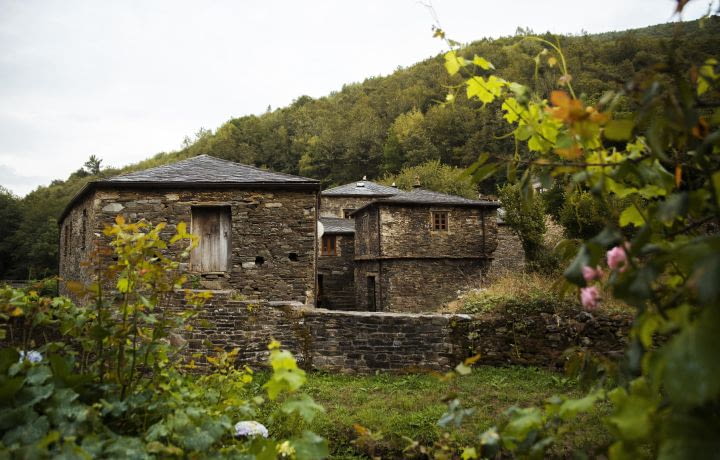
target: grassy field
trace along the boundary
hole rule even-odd
[[[554,373],[533,368],[512,367],[504,368],[479,366],[469,375],[450,382],[442,382],[436,377],[428,374],[354,376],[319,373],[309,374],[305,390],[328,411],[314,420],[309,428],[330,440],[334,459],[367,458],[368,447],[360,448],[351,442],[357,437],[353,424],[358,424],[382,436],[373,447],[375,455],[381,455],[385,458],[397,458],[407,443],[407,437],[430,445],[446,432],[436,424],[446,408],[443,398],[449,395],[457,395],[465,407],[474,407],[477,411],[463,424],[462,428],[452,433],[460,442],[468,442],[502,418],[504,410],[513,405],[524,406],[541,404],[549,396],[560,393],[578,396],[582,393],[576,386]],[[598,416],[583,418],[575,430],[559,441],[553,453],[559,456],[567,456],[577,449],[590,450],[607,442],[608,436]],[[294,423],[276,416],[269,418],[270,430],[282,434],[283,424]],[[262,375],[255,383],[262,384]]]

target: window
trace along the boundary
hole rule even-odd
[[[432,212],[432,216],[433,230],[438,231],[448,231],[448,212]]]
[[[324,235],[322,238],[322,242],[321,255],[332,256],[338,255],[337,254],[336,239],[336,235]]]
[[[193,270],[199,272],[222,272],[227,271],[229,266],[231,229],[230,206],[208,206],[206,207],[192,207],[191,211],[192,217],[192,233],[200,237],[199,244],[193,251],[191,255],[191,265]]]
[[[351,213],[355,211],[355,209],[343,209],[343,218],[348,219],[352,218],[351,217]]]
[[[368,214],[363,214],[361,222],[361,230],[363,231],[367,231],[368,229],[368,223],[369,217],[368,219]]]

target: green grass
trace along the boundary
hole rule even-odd
[[[469,375],[446,383],[429,374],[351,376],[322,373],[310,373],[304,390],[326,408],[326,413],[316,418],[308,428],[328,439],[335,458],[366,458],[363,451],[351,442],[357,437],[353,424],[359,424],[375,433],[382,433],[382,439],[377,442],[375,453],[387,457],[397,457],[407,444],[406,437],[430,445],[445,432],[436,423],[447,407],[442,398],[453,395],[460,399],[464,407],[474,407],[477,411],[466,420],[462,427],[451,434],[461,443],[469,443],[479,434],[502,419],[504,411],[511,406],[541,405],[545,399],[554,394],[582,395],[580,390],[557,374],[533,368],[513,367],[504,368],[479,366]],[[590,450],[607,442],[608,437],[598,416],[580,418],[576,429],[559,441],[553,452],[559,456],[568,455],[578,449]],[[298,422],[276,417],[269,417],[270,429],[280,432],[289,429],[285,424]]]

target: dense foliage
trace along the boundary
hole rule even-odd
[[[246,116],[230,120],[213,132],[202,129],[177,152],[159,154],[148,160],[122,170],[146,168],[204,153],[227,159],[321,179],[324,185],[334,185],[354,181],[365,175],[372,180],[433,159],[458,168],[470,165],[481,152],[504,154],[515,150],[514,138],[504,135],[509,132],[498,106],[483,107],[482,102],[459,93],[453,105],[437,104],[445,99],[447,87],[461,83],[458,75],[448,75],[443,67],[444,57],[437,56],[384,77],[370,78],[361,83],[346,85],[339,91],[318,99],[302,96],[289,106],[257,116]],[[573,70],[573,86],[589,102],[596,102],[606,90],[620,90],[627,76],[664,62],[665,50],[670,47],[684,50],[676,65],[686,67],[691,63],[702,62],[720,47],[720,20],[711,17],[701,28],[698,22],[686,23],[678,35],[671,24],[624,32],[560,37],[568,64]],[[21,200],[14,199],[21,207],[17,231],[1,240],[15,249],[0,273],[0,278],[34,278],[55,273],[57,268],[57,217],[70,199],[87,181],[121,172],[113,169],[101,170],[98,158],[94,157],[65,181],[57,180],[48,186],[39,188]],[[547,96],[559,75],[558,67],[543,66],[536,71],[536,60],[542,48],[537,42],[508,38],[478,40],[466,48],[468,55],[479,54],[503,69],[503,78],[527,85],[533,84],[540,95]],[[506,181],[501,174],[495,173],[482,182],[480,192],[495,195],[495,185]],[[617,110],[627,110],[629,102],[622,100]],[[530,31],[518,30],[518,36],[525,35]]]
[[[235,368],[237,351],[219,351],[216,356],[203,356],[210,372],[198,376],[182,333],[193,328],[193,319],[208,296],[204,293],[186,293],[187,307],[169,307],[186,279],[178,270],[180,262],[166,258],[163,251],[170,245],[179,245],[185,256],[197,241],[180,222],[169,241],[161,236],[165,224],[127,223],[120,218],[104,232],[111,240],[113,263],[109,266],[96,265],[96,280],[89,286],[72,286],[77,295],[86,300],[77,304],[64,297],[51,298],[7,287],[0,289],[0,331],[8,346],[0,349],[0,458],[283,458],[314,459],[328,456],[327,441],[297,425],[283,431],[281,438],[253,420],[267,398],[276,402],[277,412],[309,421],[322,409],[309,396],[298,393],[306,378],[291,354],[275,342],[269,344],[271,373],[262,388],[249,395],[246,387],[254,380],[250,368]],[[107,251],[98,252],[99,261]]]
[[[594,411],[601,402],[609,401],[613,408],[605,420],[614,440],[606,449],[610,458],[708,458],[720,450],[720,364],[716,354],[720,346],[720,233],[720,66],[716,58],[700,59],[696,65],[685,65],[683,40],[672,41],[663,60],[634,74],[628,84],[597,99],[578,93],[567,57],[559,44],[540,37],[525,38],[546,47],[537,56],[537,69],[556,69],[559,75],[549,96],[541,85],[533,87],[502,78],[490,61],[465,49],[454,49],[445,55],[447,72],[464,77],[464,85],[455,89],[502,111],[516,141],[526,147],[494,162],[483,156],[472,169],[505,166],[511,181],[517,177],[522,197],[533,200],[535,179],[550,189],[557,178],[574,190],[584,190],[608,212],[602,229],[580,243],[569,241],[560,244],[557,252],[572,259],[564,273],[567,288],[577,286],[583,307],[591,311],[599,307],[604,289],[636,310],[625,364],[619,368],[606,360],[594,360],[585,354],[570,367],[584,375],[591,374],[593,386],[584,398],[575,399],[559,396],[548,399],[543,407],[509,408],[508,419],[480,435],[477,442],[462,449],[462,458],[494,457],[501,449],[522,457],[542,458],[558,437],[572,428],[578,414]],[[447,414],[461,416],[463,411],[451,404]]]

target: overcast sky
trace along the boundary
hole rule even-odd
[[[441,42],[431,37],[432,16],[422,4],[414,0],[301,1],[297,0],[126,1],[64,0],[58,1],[0,0],[0,184],[21,195],[56,178],[64,179],[93,153],[104,160],[104,165],[121,166],[142,160],[158,152],[178,149],[184,137],[203,127],[214,129],[230,118],[264,112],[268,106],[281,107],[303,94],[318,97],[367,77],[388,74],[399,66],[407,66],[444,50]],[[539,32],[572,33],[620,30],[672,21],[673,0],[433,0],[434,8],[447,35],[461,42],[513,34],[519,25]],[[707,1],[696,0],[687,7],[684,19],[695,19],[705,12]]]

